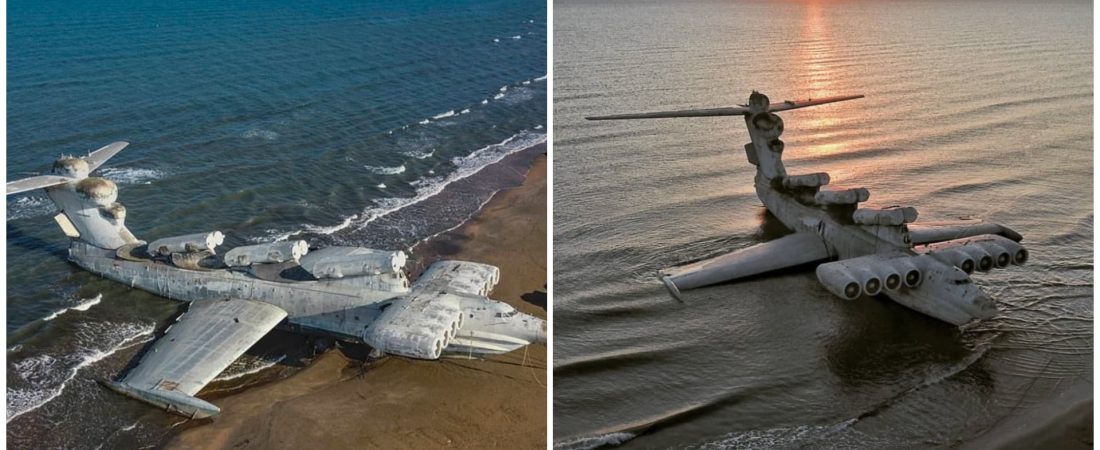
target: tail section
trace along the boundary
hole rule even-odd
[[[122,204],[117,202],[117,187],[112,181],[98,177],[90,177],[89,173],[97,169],[129,144],[125,142],[117,142],[101,148],[83,157],[63,156],[54,162],[51,175],[32,177],[7,183],[7,195],[20,193],[43,188],[60,212],[59,217],[55,218],[68,236],[78,239],[100,248],[115,249],[138,241],[124,225],[125,209]]]
[[[762,181],[768,183],[772,180],[787,175],[780,158],[785,145],[779,138],[783,131],[783,122],[776,112],[862,98],[864,95],[838,96],[797,101],[786,101],[772,106],[767,96],[755,91],[750,96],[748,104],[735,107],[625,114],[587,117],[588,120],[617,120],[640,119],[708,117],[731,116],[744,116],[752,141],[745,146],[748,161],[758,167],[758,182]]]

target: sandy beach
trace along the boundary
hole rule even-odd
[[[522,350],[485,360],[418,361],[392,356],[365,365],[349,351],[331,350],[315,358],[308,367],[284,379],[211,400],[223,410],[213,422],[192,426],[170,438],[165,447],[179,449],[362,448],[546,448],[546,346],[534,345]],[[507,302],[523,312],[546,318],[546,157],[536,157],[522,185],[498,192],[477,215],[458,228],[432,238],[413,249],[413,255],[426,265],[439,258],[476,261],[501,267],[501,279],[491,298]]]

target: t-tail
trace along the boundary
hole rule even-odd
[[[617,120],[640,119],[711,117],[730,116],[744,116],[752,142],[745,145],[747,160],[758,167],[759,181],[771,182],[772,180],[786,175],[781,159],[784,144],[779,138],[783,131],[783,120],[774,113],[806,107],[862,98],[864,95],[838,96],[798,101],[786,101],[774,105],[770,104],[769,98],[763,94],[753,91],[747,104],[733,107],[624,114],[588,117],[587,120]]]
[[[62,155],[54,164],[50,174],[27,178],[6,183],[7,195],[20,193],[43,188],[59,211],[55,219],[66,235],[73,239],[80,240],[104,249],[116,249],[124,245],[140,243],[125,226],[125,207],[116,201],[118,190],[116,184],[104,178],[88,176],[127,146],[128,142],[116,142],[81,157]]]

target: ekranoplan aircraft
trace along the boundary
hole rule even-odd
[[[859,203],[867,201],[870,193],[864,188],[830,188],[828,173],[788,175],[782,162],[784,122],[775,112],[861,98],[857,95],[784,102],[773,106],[766,95],[753,91],[746,106],[588,117],[592,120],[641,119],[728,116],[744,116],[751,140],[744,148],[749,162],[757,167],[754,189],[768,211],[794,232],[783,237],[720,256],[660,271],[661,279],[672,295],[680,300],[683,291],[809,263],[826,261],[815,268],[818,279],[830,293],[847,300],[882,294],[911,309],[955,325],[992,317],[998,312],[994,301],[969,279],[970,273],[1026,263],[1028,251],[1018,243],[1023,236],[1002,225],[975,220],[915,223],[917,212],[913,207],[859,208]]]
[[[123,379],[103,383],[122,394],[193,419],[217,415],[220,409],[194,395],[276,325],[297,332],[313,333],[370,346],[376,356],[385,353],[432,361],[445,355],[471,358],[508,352],[533,343],[546,343],[546,322],[487,297],[500,278],[497,266],[457,261],[436,261],[411,286],[403,270],[406,254],[356,247],[329,247],[310,251],[305,241],[285,241],[233,248],[222,256],[214,253],[225,237],[218,231],[155,240],[149,244],[134,237],[124,224],[125,208],[117,201],[117,186],[109,180],[88,175],[129,144],[117,141],[83,157],[63,156],[54,163],[51,175],[37,176],[7,183],[7,195],[43,188],[60,212],[54,218],[71,241],[67,259],[83,269],[127,285],[190,304],[188,309],[145,353]]]

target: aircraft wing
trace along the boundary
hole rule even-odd
[[[112,157],[129,145],[129,143],[120,141],[112,143],[97,150],[82,158],[89,164],[89,173],[95,170]]]
[[[1022,235],[1009,228],[999,224],[977,220],[958,220],[954,221],[928,222],[911,223],[907,225],[912,245],[920,245],[988,234],[1000,235],[1018,242],[1022,240]]]
[[[189,311],[183,314],[145,354],[136,366],[122,380],[108,383],[109,387],[123,394],[190,418],[202,418],[218,415],[219,408],[193,396],[288,315],[285,311],[273,305],[250,300],[228,299],[192,303]]]
[[[51,175],[44,175],[40,176],[36,176],[6,183],[6,195],[10,195],[27,191],[64,184],[74,181],[73,178]]]
[[[680,300],[680,291],[724,282],[817,261],[828,259],[832,256],[820,236],[812,233],[800,232],[709,259],[671,268],[664,269],[660,272],[662,280],[673,296]]]

